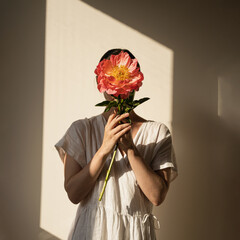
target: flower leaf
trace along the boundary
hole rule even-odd
[[[110,111],[109,110],[113,107],[117,107],[117,102],[115,101],[109,101],[109,103],[106,108],[104,112]]]
[[[142,98],[138,100],[140,103],[141,104],[146,101],[150,99],[149,97],[144,97],[146,98]]]
[[[121,104],[118,104],[118,114],[121,115]]]
[[[111,102],[109,101],[104,101],[102,102],[101,102],[95,105],[96,106],[106,106]]]
[[[125,109],[125,113],[131,112],[130,111],[134,108],[131,107],[126,107]]]
[[[133,101],[133,108],[137,107],[138,106],[146,101],[150,99],[151,98],[146,97],[138,100]]]

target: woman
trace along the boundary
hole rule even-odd
[[[74,223],[68,239],[100,239],[104,240],[113,239],[129,239],[133,240],[144,239],[155,239],[155,226],[159,223],[155,216],[151,214],[153,205],[158,206],[164,201],[169,188],[170,182],[176,178],[177,174],[177,166],[175,160],[170,131],[163,123],[146,120],[139,116],[133,111],[121,115],[117,115],[116,109],[112,108],[109,111],[93,117],[74,121],[68,129],[65,134],[55,146],[59,153],[64,163],[64,171],[65,181],[64,186],[70,200],[75,204],[79,204]],[[118,148],[115,159],[104,195],[100,203],[98,200],[105,178],[106,174],[116,143],[118,144]],[[122,51],[128,53],[132,59],[136,58],[127,50],[123,49],[111,49],[99,60],[109,59],[111,55],[117,55]],[[104,92],[105,100],[112,100],[112,96]],[[131,120],[131,125],[125,121],[128,116]],[[124,123],[119,124],[120,120]]]

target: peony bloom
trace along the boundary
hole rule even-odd
[[[129,112],[141,104],[149,99],[148,97],[142,98],[138,100],[134,100],[134,91],[138,91],[142,84],[144,78],[142,73],[137,66],[137,59],[132,59],[127,52],[122,51],[117,55],[111,55],[109,60],[105,59],[100,62],[94,71],[97,76],[98,88],[100,92],[105,92],[110,95],[117,97],[117,98],[110,101],[104,101],[100,103],[96,104],[96,106],[105,106],[105,112],[109,111],[112,107],[116,107],[119,115],[128,112]],[[99,202],[102,199],[109,177],[112,165],[114,161],[116,152],[119,145],[116,143],[113,155],[107,173],[102,190],[99,197]],[[128,120],[131,124],[131,120],[128,116]]]
[[[105,92],[109,94],[117,97],[120,95],[121,98],[126,99],[133,90],[138,91],[140,86],[142,86],[142,82],[144,78],[142,73],[137,67],[137,63],[138,63],[137,59],[132,59],[127,52],[122,51],[117,55],[111,55],[109,60],[105,59],[100,62],[94,71],[97,76],[98,88],[100,92]]]

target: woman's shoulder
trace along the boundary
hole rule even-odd
[[[169,129],[165,123],[160,121],[152,120],[150,119],[148,120],[136,114],[135,117],[136,122],[140,125],[144,124],[148,132],[149,131],[160,132],[165,133],[169,131]]]
[[[84,125],[88,123],[93,123],[97,121],[100,116],[100,113],[99,115],[95,115],[91,117],[87,117],[74,120],[72,123],[74,125]]]
[[[98,125],[101,119],[101,115],[99,114],[100,115],[95,115],[91,117],[87,117],[78,119],[73,121],[71,125],[73,129],[74,128],[78,130],[76,131],[83,131],[96,126]]]
[[[146,124],[146,128],[145,128],[148,133],[149,134],[153,136],[153,137],[164,138],[168,136],[169,134],[170,136],[170,131],[168,126],[164,122],[152,120],[146,120],[148,121],[144,124]]]
[[[147,122],[149,126],[154,127],[160,127],[165,129],[168,128],[167,126],[164,122],[152,120],[146,120],[146,122]]]
[[[74,120],[70,125],[67,131],[67,132],[70,136],[74,136],[74,138],[86,138],[88,135],[92,130],[97,128],[99,123],[99,115],[97,115],[95,116],[82,118]]]

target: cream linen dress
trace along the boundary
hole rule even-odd
[[[126,155],[122,156],[121,151],[117,151],[109,179],[101,202],[98,201],[99,195],[103,186],[107,170],[113,153],[109,154],[105,165],[93,188],[86,198],[79,204],[75,219],[68,237],[69,240],[151,240],[156,239],[155,232],[155,227],[159,228],[159,222],[152,212],[153,205],[144,195],[137,183],[135,175],[130,165]],[[65,151],[75,159],[78,164],[83,168],[90,162],[102,143],[106,121],[102,114],[90,118],[80,119],[73,122],[67,130],[63,137],[54,145],[58,152],[63,161]],[[171,181],[175,180],[178,174],[174,151],[170,131],[163,123],[151,121],[147,121],[142,124],[133,140],[136,146],[144,160],[153,170],[157,170],[171,167]]]

